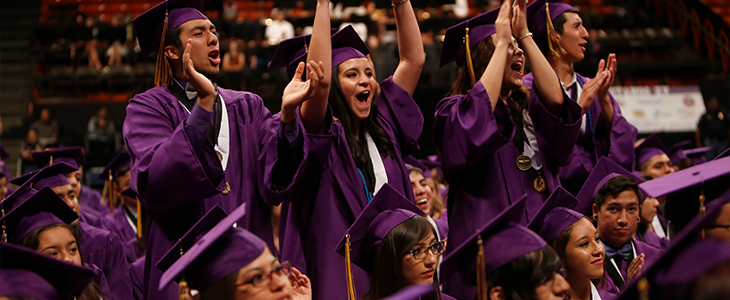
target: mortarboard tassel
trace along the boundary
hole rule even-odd
[[[1,239],[2,237],[2,242],[7,242],[7,236],[6,229],[5,220],[3,220],[2,229],[2,234]],[[4,207],[1,207],[0,205],[0,216],[4,217],[5,216]]]
[[[473,86],[476,84],[476,80],[475,75],[470,49],[469,33],[469,29],[467,25],[466,30],[465,39],[465,43],[467,62],[469,72],[471,81],[471,86]]]
[[[352,273],[351,267],[350,248],[350,235],[346,234],[345,238],[346,238],[345,248],[346,272],[347,290],[348,296],[348,300],[357,300],[355,290]]]
[[[141,206],[138,196],[137,199],[137,225],[137,232],[138,238],[142,238],[142,221],[141,210]]]
[[[704,177],[702,177],[701,188],[701,192],[699,198],[700,207],[699,208],[699,216],[700,218],[704,216],[705,214],[706,209],[705,204],[704,185]],[[701,231],[701,239],[705,239],[705,230],[704,227]]]
[[[49,163],[48,166],[52,166],[53,164],[53,156],[51,155],[49,159]]]
[[[113,179],[112,175],[111,170],[109,170],[108,174],[108,189],[107,187],[108,195],[108,201],[110,212],[110,213],[114,214],[114,208],[113,189]]]
[[[557,32],[554,28],[550,14],[549,7],[549,3],[545,3],[546,8],[547,20],[547,27],[548,43],[551,54],[557,58],[567,53],[559,44],[559,37]]]
[[[649,293],[650,289],[648,281],[646,278],[642,277],[637,284],[637,288],[639,293],[639,299],[642,300],[649,300]]]
[[[483,242],[480,235],[478,236],[477,245],[478,245],[476,273],[477,279],[477,291],[479,300],[487,300],[488,298],[487,286],[486,273],[486,269],[484,255]]]
[[[166,86],[171,83],[171,71],[169,63],[164,54],[164,45],[168,22],[168,14],[166,10],[163,26],[162,35],[158,51],[156,64],[155,71],[155,79],[154,81],[156,86]]]
[[[183,275],[179,283],[179,299],[182,300],[191,300],[190,294],[190,290],[188,286],[188,284]],[[183,254],[182,246],[180,246],[180,255],[182,258]]]

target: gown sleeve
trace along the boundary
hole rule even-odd
[[[379,123],[390,133],[400,148],[402,157],[407,157],[419,150],[418,140],[422,132],[424,119],[420,109],[411,96],[397,84],[393,80],[391,76],[380,83],[381,93],[378,94],[378,101],[377,106],[379,114],[378,119]]]
[[[580,133],[582,110],[580,106],[572,100],[563,92],[563,104],[558,115],[555,115],[548,111],[540,99],[541,94],[533,80],[533,86],[529,98],[528,107],[529,115],[532,120],[536,135],[539,136],[538,141],[538,147],[545,157],[556,161],[559,166],[564,166],[570,163],[572,153]]]
[[[605,156],[628,170],[634,170],[634,142],[636,141],[638,134],[636,127],[631,124],[623,116],[620,108],[613,96],[609,93],[610,100],[611,100],[614,112],[613,122],[610,133],[606,130],[602,112],[596,121],[596,129],[593,138],[595,147],[596,159],[601,156]],[[594,105],[599,105],[599,103],[594,103]]]

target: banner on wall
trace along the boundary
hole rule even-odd
[[[632,124],[637,127],[639,133],[680,132],[691,132],[696,131],[699,119],[706,111],[702,95],[698,86],[636,86],[634,87],[611,87],[609,91],[618,103],[625,118]]]

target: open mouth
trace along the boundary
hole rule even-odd
[[[582,51],[585,52],[586,50],[587,41],[586,43],[582,43],[579,45]]]
[[[524,65],[522,61],[517,61],[513,63],[510,66],[511,69],[521,75],[523,75],[523,69]]]
[[[218,65],[221,63],[220,54],[219,50],[211,50],[208,55],[210,60],[212,64],[217,65]]]
[[[370,91],[364,91],[356,96],[357,100],[361,103],[363,103],[363,104],[368,102],[370,94]]]
[[[420,200],[419,200],[415,203],[419,206],[427,204],[428,200],[429,199],[425,198]]]

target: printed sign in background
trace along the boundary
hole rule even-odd
[[[698,121],[706,110],[699,86],[637,86],[635,87],[611,87],[610,92],[619,104],[623,116],[632,124],[637,127],[639,133],[680,132],[687,132],[696,131]]]

